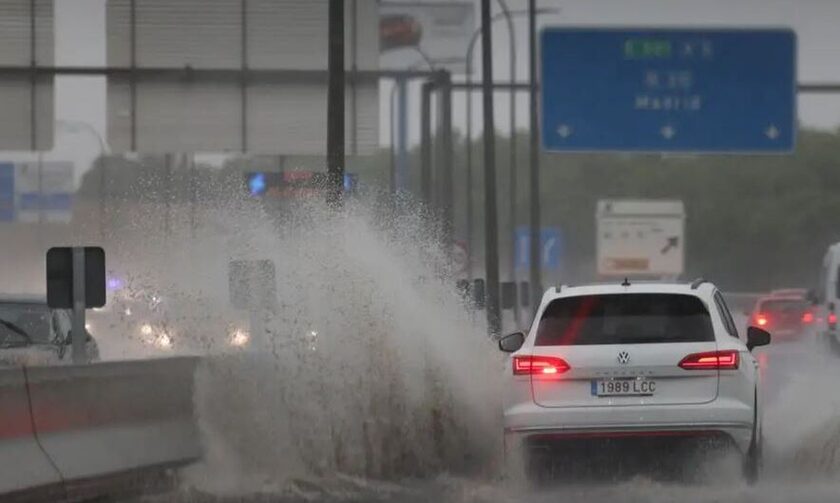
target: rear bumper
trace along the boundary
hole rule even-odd
[[[723,435],[729,438],[745,453],[751,443],[754,417],[752,407],[734,400],[719,398],[709,403],[693,405],[657,405],[610,407],[589,407],[547,408],[531,403],[521,404],[508,408],[504,415],[505,442],[540,438],[572,439],[638,437],[679,438]]]

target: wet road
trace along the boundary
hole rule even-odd
[[[623,480],[607,482],[590,477],[577,481],[568,481],[537,490],[528,489],[511,483],[484,477],[467,478],[442,475],[432,480],[392,482],[374,481],[343,475],[286,479],[278,483],[255,483],[246,489],[239,488],[228,493],[188,487],[175,494],[141,499],[143,503],[208,502],[395,502],[407,503],[433,501],[450,502],[587,502],[742,502],[820,502],[840,500],[840,483],[835,479],[840,470],[840,386],[840,359],[830,351],[826,343],[809,334],[793,340],[778,341],[758,353],[764,383],[764,410],[766,438],[765,469],[762,482],[751,488],[741,481],[737,462],[722,461],[691,483],[662,480],[655,474],[639,474]]]

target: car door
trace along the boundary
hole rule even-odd
[[[740,334],[723,297],[717,290],[714,294],[714,301],[718,318],[716,322],[720,323],[723,333],[718,340],[718,347],[723,350],[730,349],[739,350],[740,362],[736,370],[726,371],[721,371],[719,384],[720,390],[720,396],[736,400],[752,407],[755,402],[759,378],[759,362],[753,353],[748,350],[746,344],[746,334]]]

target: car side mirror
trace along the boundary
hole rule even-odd
[[[500,350],[507,353],[511,353],[517,351],[523,346],[525,339],[525,334],[522,332],[516,332],[503,337],[497,342]]]
[[[771,334],[761,328],[750,326],[747,331],[747,347],[751,352],[756,347],[765,346],[771,343]]]

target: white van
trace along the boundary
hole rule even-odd
[[[838,315],[840,315],[840,243],[835,243],[829,247],[823,259],[816,289],[809,293],[809,300],[814,303],[817,311],[815,318],[817,334],[823,339],[828,340],[835,348],[840,347],[840,330],[838,330]]]

